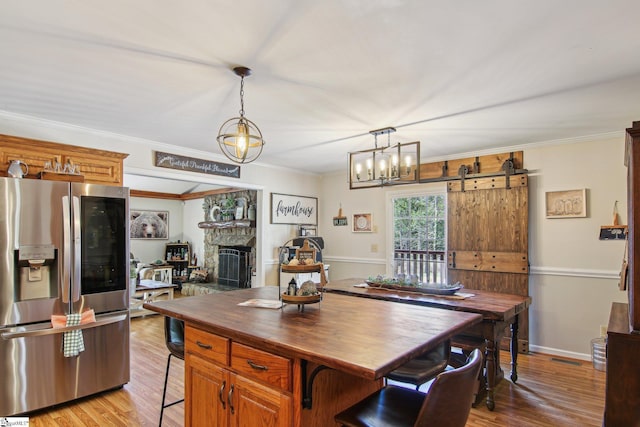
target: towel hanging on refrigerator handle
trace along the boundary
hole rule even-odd
[[[83,324],[96,322],[94,309],[84,311],[83,313],[73,313],[65,316],[59,315],[52,315],[51,320],[53,327],[77,326]],[[66,357],[71,357],[78,356],[80,352],[85,350],[82,331],[81,329],[69,331],[64,333],[63,338],[63,355]]]

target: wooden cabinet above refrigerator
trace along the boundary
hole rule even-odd
[[[25,178],[37,178],[39,173],[43,171],[46,162],[57,162],[64,166],[69,162],[79,168],[79,172],[84,178],[84,182],[89,183],[118,186],[123,186],[123,162],[128,154],[45,141],[6,135],[0,135],[0,176],[7,176],[8,167],[12,161],[19,160],[27,164],[29,169],[28,174]]]

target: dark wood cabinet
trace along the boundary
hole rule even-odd
[[[184,282],[188,279],[191,255],[190,247],[189,243],[166,243],[166,262],[173,267],[173,278],[177,279]]]
[[[640,190],[640,122],[634,122],[632,128],[627,129],[626,139],[625,162],[628,169],[627,174],[628,236],[628,279],[627,288],[629,304],[613,303],[607,333],[607,370],[605,412],[603,425],[610,427],[640,425],[640,357],[640,235],[635,232],[635,222],[640,223],[640,199],[634,197],[635,192]]]

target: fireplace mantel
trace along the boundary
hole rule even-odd
[[[256,224],[255,221],[245,220],[231,220],[229,221],[205,221],[198,223],[198,227],[202,229],[215,229],[238,228],[255,228]]]

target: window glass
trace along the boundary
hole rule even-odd
[[[393,198],[393,231],[394,241],[393,268],[395,277],[401,274],[408,275],[416,275],[419,281],[426,283],[446,283],[446,205],[445,194],[429,194],[419,196],[399,197]]]

